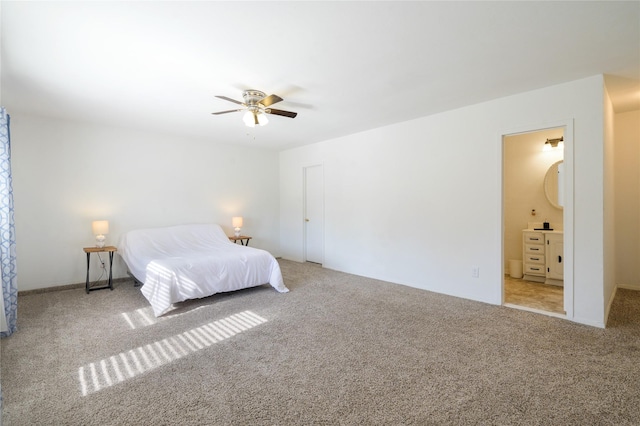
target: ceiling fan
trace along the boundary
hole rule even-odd
[[[216,95],[217,98],[223,99],[244,106],[242,108],[211,113],[217,115],[241,111],[246,111],[242,121],[249,127],[253,127],[256,125],[264,125],[268,123],[267,114],[278,115],[291,118],[295,118],[298,113],[271,108],[268,107],[283,100],[280,96],[272,95],[266,96],[264,92],[256,90],[244,90],[243,95],[244,103],[224,96]]]

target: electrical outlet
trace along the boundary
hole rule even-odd
[[[101,262],[101,268],[104,269],[105,269],[105,262]]]
[[[479,278],[479,268],[480,267],[476,266],[472,268],[472,277],[475,278]]]

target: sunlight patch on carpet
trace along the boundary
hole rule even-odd
[[[160,317],[155,317],[153,310],[149,305],[148,307],[142,308],[129,312],[123,312],[120,314],[126,323],[131,329],[135,329],[150,326],[155,324],[181,315],[190,314],[198,310],[205,308],[207,306],[202,306],[191,309],[187,312],[173,314],[167,313]]]
[[[130,313],[124,312],[121,314],[131,329],[135,329],[141,327],[152,325],[156,323],[157,319],[153,317],[153,313],[151,307],[141,308],[135,311]]]
[[[80,391],[83,397],[150,371],[236,335],[266,322],[266,319],[250,311],[244,311],[167,338],[114,355],[78,368]]]

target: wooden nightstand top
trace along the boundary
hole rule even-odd
[[[240,235],[242,236],[232,236],[228,237],[230,241],[234,242],[236,245],[239,240],[242,246],[248,246],[250,238],[251,239],[253,238],[248,236],[244,236]]]
[[[83,249],[85,253],[106,252],[114,252],[118,249],[114,246],[106,246],[104,247],[87,247],[83,248]]]

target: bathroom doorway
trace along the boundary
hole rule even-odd
[[[565,317],[564,258],[564,180],[564,146],[565,126],[540,130],[504,135],[502,139],[503,166],[502,170],[503,254],[503,305],[550,315]]]

